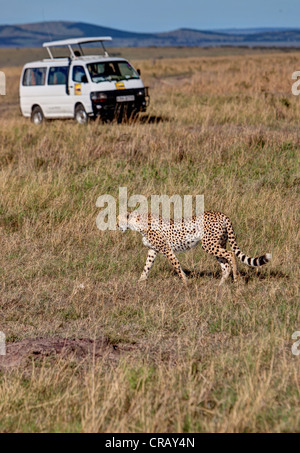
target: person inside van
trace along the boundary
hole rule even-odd
[[[84,68],[81,66],[74,66],[73,71],[73,81],[77,82],[78,83],[83,83],[87,81],[87,80]]]
[[[110,63],[106,63],[105,66],[105,71],[104,69],[105,76],[112,76],[116,75],[116,72],[114,66]]]
[[[66,84],[67,80],[68,67],[51,67],[49,71],[48,84],[51,85],[61,85]]]
[[[43,70],[40,70],[39,67],[36,71],[35,76],[35,81],[36,85],[43,85],[45,84],[45,80],[46,72],[43,68]]]
[[[94,78],[99,77],[97,76],[102,76],[102,74],[99,74],[99,73],[98,69],[97,64],[89,64],[88,67],[90,74],[91,77],[94,82]]]

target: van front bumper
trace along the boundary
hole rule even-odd
[[[145,112],[150,102],[150,97],[148,93],[148,87],[143,88],[135,89],[127,89],[107,91],[91,92],[91,99],[94,116],[99,116],[104,118],[108,117],[112,117],[121,112],[126,112],[129,117],[132,113]]]

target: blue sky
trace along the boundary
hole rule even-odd
[[[10,24],[36,22],[47,20],[65,20],[87,22],[114,28],[132,31],[143,32],[169,31],[179,28],[210,29],[266,27],[300,27],[300,0],[58,0],[0,0],[0,24]]]

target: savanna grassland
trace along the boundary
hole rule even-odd
[[[8,346],[30,338],[105,339],[115,352],[89,356],[83,360],[54,354],[29,356],[19,366],[3,367],[0,376],[0,431],[37,432],[288,432],[300,430],[300,357],[292,354],[292,333],[300,330],[299,297],[299,203],[300,98],[291,95],[292,73],[300,68],[300,53],[250,53],[246,54],[153,59],[145,57],[132,63],[141,69],[144,83],[150,86],[151,102],[148,113],[133,123],[117,124],[94,122],[83,128],[72,121],[52,121],[38,128],[21,116],[18,109],[18,81],[21,67],[2,68],[7,74],[7,96],[0,98],[0,221],[1,243],[0,268],[0,330],[6,333]],[[272,251],[272,262],[257,271],[239,263],[240,279],[236,286],[230,280],[221,288],[219,266],[215,259],[202,251],[201,246],[178,257],[184,269],[190,273],[187,290],[162,256],[157,258],[147,283],[137,284],[147,253],[139,235],[133,232],[98,231],[96,199],[103,194],[118,196],[119,186],[126,186],[129,195],[176,194],[205,194],[205,209],[221,210],[232,219],[240,249],[253,256]]]

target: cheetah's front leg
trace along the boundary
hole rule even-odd
[[[177,273],[182,280],[185,285],[187,285],[187,281],[186,276],[180,265],[179,261],[171,248],[162,238],[158,237],[155,231],[149,231],[146,236],[145,236],[147,240],[152,246],[166,257]]]
[[[166,245],[165,244],[162,248],[161,246],[161,251],[164,255],[169,261],[181,279],[186,286],[187,284],[187,280],[186,275],[182,269],[178,259],[177,258],[171,248]]]
[[[140,278],[139,281],[140,282],[147,280],[150,270],[152,267],[154,263],[154,261],[158,253],[158,252],[152,249],[149,249],[147,257],[145,266]]]

